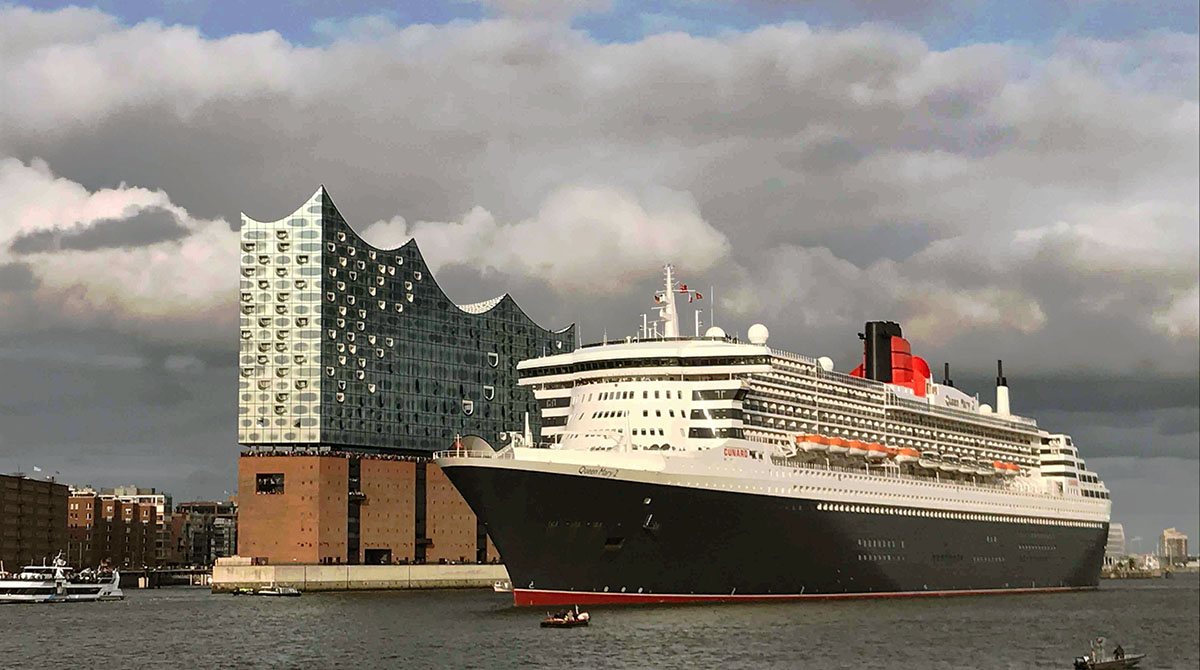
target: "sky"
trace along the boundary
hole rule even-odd
[[[958,385],[993,403],[994,360],[1004,358],[1014,410],[1070,435],[1113,492],[1114,518],[1148,552],[1163,528],[1174,525],[1200,542],[1200,170],[1196,3],[1077,0],[1069,2],[673,1],[240,2],[143,0],[81,7],[54,2],[0,5],[0,347],[0,472],[41,470],[71,484],[154,486],[180,500],[223,497],[236,483],[237,229],[241,212],[261,221],[285,217],[323,183],[350,223],[375,245],[396,246],[414,235],[441,285],[461,304],[508,292],[540,323],[553,329],[577,322],[587,341],[633,333],[668,260],[692,286],[713,287],[704,316],[734,334],[764,322],[772,346],[854,367],[864,320],[899,320],[917,352],[938,368],[949,360]]]

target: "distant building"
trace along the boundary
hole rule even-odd
[[[168,494],[158,491],[154,488],[139,487],[130,485],[101,490],[101,495],[110,495],[124,502],[132,502],[140,504],[153,506],[155,513],[155,524],[156,530],[154,558],[154,565],[165,565],[171,562],[169,553],[170,533],[168,522],[172,509],[172,497]]]
[[[1110,523],[1107,543],[1105,549],[1105,564],[1111,564],[1121,560],[1127,556],[1125,537],[1123,526],[1121,523]]]
[[[1182,565],[1188,561],[1188,537],[1174,528],[1168,528],[1163,531],[1160,538],[1158,554],[1166,565]]]
[[[173,535],[177,538],[177,545],[180,556],[180,563],[190,565],[213,565],[217,559],[237,554],[237,522],[238,510],[235,502],[185,502],[177,505],[172,516]]]
[[[26,565],[48,559],[67,549],[67,505],[68,487],[55,482],[28,478],[20,474],[12,475],[0,475],[0,561],[8,571],[15,571]]]
[[[69,563],[78,568],[93,568],[104,566],[116,568],[137,569],[157,566],[158,518],[157,507],[151,502],[138,502],[118,497],[109,492],[98,493],[91,489],[72,489],[65,517],[71,539],[67,554]]]
[[[479,437],[496,446],[527,426],[536,440],[544,423],[532,391],[517,385],[517,361],[575,349],[575,326],[553,331],[540,327],[506,294],[482,302],[456,305],[439,288],[413,239],[391,251],[370,246],[350,228],[322,186],[301,208],[283,219],[264,223],[242,215],[241,242],[238,442],[248,447],[239,462],[239,554],[278,562],[343,563],[488,559],[487,535],[457,492],[429,461],[433,451],[449,448],[457,435]]]

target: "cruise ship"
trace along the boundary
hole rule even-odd
[[[947,366],[939,383],[894,322],[868,322],[863,331],[863,361],[849,373],[838,372],[829,358],[812,358],[770,347],[767,327],[755,323],[743,341],[714,327],[697,336],[681,336],[676,296],[697,297],[666,268],[664,286],[655,295],[660,324],[629,338],[519,362],[519,384],[533,388],[542,416],[541,442],[514,433],[498,450],[478,438],[464,437],[435,459],[485,524],[509,571],[516,605],[689,602],[1017,593],[1095,588],[1098,582],[1110,518],[1109,492],[1096,473],[1087,468],[1069,435],[1042,430],[1034,419],[1012,413],[1007,382],[999,368],[994,408],[954,386]]]

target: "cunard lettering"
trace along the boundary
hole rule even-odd
[[[724,455],[727,456],[747,458],[749,457],[749,450],[742,448],[724,448]]]
[[[578,471],[581,475],[599,476],[600,477],[614,478],[618,475],[618,470],[609,468],[599,467],[581,466]]]

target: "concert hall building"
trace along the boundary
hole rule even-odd
[[[474,515],[429,459],[434,451],[450,447],[456,436],[477,436],[496,446],[528,424],[535,440],[540,432],[540,413],[531,391],[516,385],[517,361],[575,348],[574,326],[551,332],[534,323],[507,294],[479,303],[455,305],[438,286],[413,239],[394,250],[376,249],[353,232],[322,186],[296,213],[265,223],[243,215],[241,231],[239,393],[238,438],[245,449],[239,463],[239,554],[281,563],[379,563],[495,560],[495,554]]]

